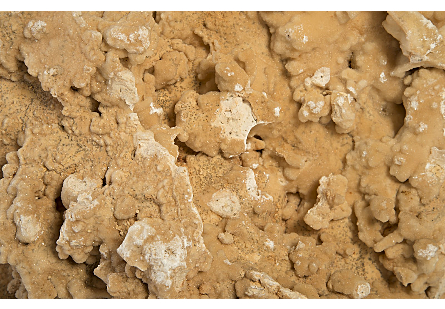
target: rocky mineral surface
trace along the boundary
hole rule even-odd
[[[445,298],[445,12],[46,12],[0,12],[0,298]]]

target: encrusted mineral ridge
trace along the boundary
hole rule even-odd
[[[0,254],[0,298],[434,298],[445,298],[445,12],[0,12]]]

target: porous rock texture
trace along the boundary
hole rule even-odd
[[[445,298],[445,15],[439,12],[42,12],[0,12],[0,297],[8,298]]]

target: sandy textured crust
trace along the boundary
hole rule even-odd
[[[436,12],[0,12],[0,298],[275,298],[294,299],[317,298],[445,298],[445,279],[445,13]]]

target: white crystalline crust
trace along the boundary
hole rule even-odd
[[[47,26],[46,22],[39,20],[35,21],[30,21],[24,31],[25,38],[26,37],[30,38],[32,37],[36,38],[40,38],[42,34],[46,31],[46,26]]]
[[[358,298],[363,298],[370,294],[371,288],[369,283],[365,283],[367,284],[362,284],[357,286],[356,294],[358,295]]]
[[[311,78],[311,82],[315,85],[321,87],[325,87],[328,82],[329,84],[330,78],[330,68],[326,67],[321,67],[323,68],[318,69]]]
[[[228,218],[237,217],[239,213],[241,208],[238,197],[234,193],[229,190],[220,190],[213,194],[211,199],[208,204],[211,210],[222,217]]]
[[[429,260],[435,256],[439,248],[431,244],[428,244],[426,249],[423,250],[421,249],[417,251],[417,255],[428,260]]]
[[[323,176],[320,180],[320,185],[317,190],[317,202],[307,213],[304,218],[305,222],[314,229],[318,230],[322,228],[326,228],[329,226],[329,222],[334,219],[337,220],[348,216],[351,212],[347,202],[345,201],[345,197],[348,180],[343,175],[332,175],[332,174],[327,177]]]
[[[206,256],[208,252],[204,245],[201,237],[202,229],[202,222],[198,212],[193,204],[193,193],[186,167],[179,167],[175,164],[176,158],[169,153],[167,149],[156,141],[152,132],[137,132],[134,136],[134,144],[137,150],[135,155],[147,160],[157,159],[167,164],[167,175],[173,178],[173,196],[177,204],[175,212],[179,214],[177,220],[165,222],[147,219],[135,222],[130,228],[122,244],[117,250],[118,254],[130,265],[136,267],[147,274],[150,286],[162,297],[182,290],[189,265],[200,266],[199,260]],[[186,225],[180,220],[188,220],[190,225]],[[174,230],[167,228],[174,225]]]
[[[132,72],[128,70],[124,70],[119,72],[112,77],[109,81],[108,87],[108,91],[110,95],[116,95],[120,98],[123,99],[128,106],[133,111],[134,106],[139,100],[138,94],[135,85],[135,78]]]
[[[261,298],[265,299],[270,298],[299,299],[306,299],[307,297],[300,293],[291,290],[282,286],[267,274],[262,272],[254,271],[249,271],[245,273],[246,280],[236,287],[242,293],[249,298]]]
[[[248,169],[246,173],[246,179],[242,182],[245,182],[247,193],[248,191],[249,195],[252,199],[261,201],[268,200],[273,200],[273,197],[268,194],[267,193],[263,195],[261,191],[261,190],[258,189],[258,186],[256,182],[255,175],[252,169]]]
[[[101,183],[96,180],[91,179],[87,177],[83,179],[77,179],[76,175],[72,174],[65,179],[62,188],[61,195],[61,199],[64,206],[68,209],[72,202],[78,202],[81,194],[85,192],[92,192],[96,188],[100,187]]]
[[[22,215],[17,218],[19,219],[14,220],[16,225],[17,225],[17,238],[22,242],[27,243],[31,243],[35,241],[39,236],[42,232],[41,227],[36,217]]]
[[[138,26],[136,27],[116,25],[111,27],[104,33],[104,37],[111,46],[118,48],[125,48],[128,52],[133,53],[141,53],[145,51],[150,45],[150,26]]]
[[[331,115],[332,120],[337,124],[336,128],[338,132],[346,133],[350,131],[354,128],[356,115],[355,113],[354,101],[350,94],[342,93],[338,93],[338,94],[331,96],[332,112],[332,117]]]
[[[220,108],[216,112],[216,116],[211,125],[222,128],[222,137],[226,138],[229,140],[236,140],[245,141],[252,127],[253,127],[257,124],[249,104],[243,101],[243,99],[239,97],[230,97],[230,96],[220,102]]]
[[[173,280],[180,282],[184,280],[185,273],[178,276],[175,272],[177,268],[186,269],[187,248],[192,244],[185,236],[179,237],[177,234],[173,239],[168,242],[156,241],[147,242],[147,239],[156,236],[156,230],[149,225],[146,221],[138,221],[130,227],[125,239],[117,251],[123,258],[142,271],[150,270],[150,277],[156,284],[163,285],[168,288],[171,288]],[[137,260],[132,260],[132,255],[138,255]]]

